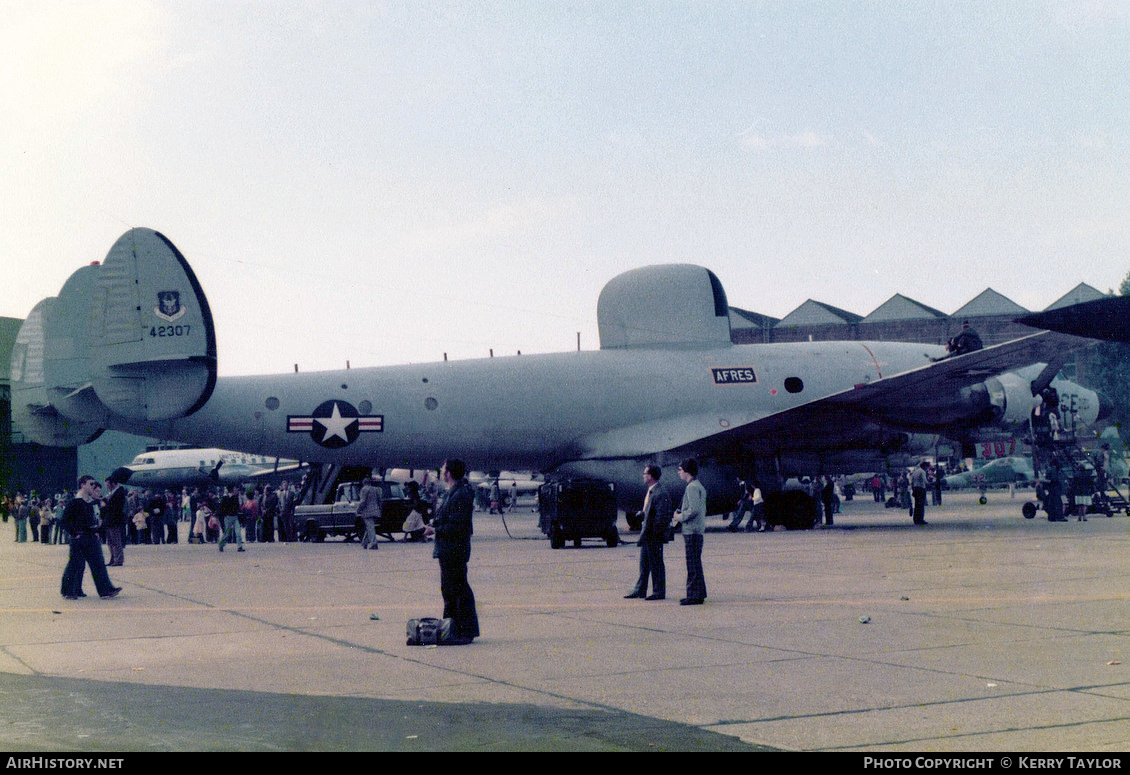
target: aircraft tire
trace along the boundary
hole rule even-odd
[[[1032,519],[1036,516],[1037,510],[1036,504],[1027,501],[1022,507],[1022,514],[1025,519]]]
[[[611,530],[610,532],[606,534],[605,539],[606,543],[609,548],[612,548],[617,546],[619,542],[619,538],[618,534],[615,530]]]
[[[565,540],[556,526],[551,526],[549,537],[550,541],[551,549],[560,549],[564,548]]]
[[[816,523],[817,515],[815,499],[802,491],[789,491],[780,494],[774,505],[779,511],[780,522],[785,526],[786,530],[808,530],[813,528]]]

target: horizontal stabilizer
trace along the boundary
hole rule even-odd
[[[1016,322],[1033,327],[1100,340],[1130,343],[1130,296],[1113,296],[1016,318]]]

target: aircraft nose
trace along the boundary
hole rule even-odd
[[[1112,400],[1100,392],[1097,392],[1098,404],[1098,411],[1096,421],[1101,421],[1107,418],[1112,414],[1114,407]]]

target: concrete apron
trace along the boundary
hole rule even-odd
[[[760,534],[721,532],[722,519],[710,517],[703,558],[709,597],[704,606],[679,606],[685,578],[681,537],[667,547],[667,600],[625,600],[637,573],[637,547],[606,548],[601,540],[552,551],[526,508],[501,518],[477,512],[470,573],[484,635],[469,647],[427,648],[405,646],[405,619],[442,612],[431,545],[382,542],[376,553],[333,539],[323,544],[250,544],[242,555],[210,545],[126,546],[126,567],[109,569],[123,595],[101,601],[87,573],[85,600],[64,601],[58,593],[67,547],[14,543],[12,521],[0,541],[0,699],[7,711],[0,725],[0,747],[15,750],[604,750],[1121,751],[1130,743],[1129,518],[1122,516],[1056,524],[1020,517],[1024,495],[997,491],[983,507],[974,494],[946,494],[942,509],[928,507],[925,527],[912,526],[905,510],[883,508],[867,495],[845,504],[834,529]]]

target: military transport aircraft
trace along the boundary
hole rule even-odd
[[[727,299],[718,277],[699,265],[660,265],[631,270],[609,280],[598,298],[599,350],[256,377],[218,377],[216,342],[208,300],[188,262],[165,235],[136,227],[117,240],[102,264],[80,267],[55,297],[39,302],[22,325],[13,354],[11,389],[13,416],[27,436],[44,444],[73,445],[109,428],[165,439],[223,446],[302,460],[387,467],[430,468],[447,456],[462,456],[473,470],[536,470],[550,477],[589,476],[614,482],[625,507],[642,497],[641,467],[650,461],[666,466],[692,454],[704,461],[700,475],[712,497],[731,498],[736,474],[753,459],[763,474],[817,471],[809,465],[862,451],[898,447],[909,433],[941,433],[953,439],[991,426],[1027,423],[1034,395],[1053,382],[1067,351],[1086,342],[1074,335],[1130,341],[1130,298],[1112,297],[1020,319],[1042,332],[949,359],[940,345],[861,341],[734,345],[731,341]],[[1095,392],[1060,383],[1075,392],[1080,423],[1092,423],[1105,412]]]
[[[153,488],[239,484],[284,474],[300,474],[301,462],[214,448],[180,448],[149,451],[139,454],[128,464],[115,469],[109,478],[126,485]]]

